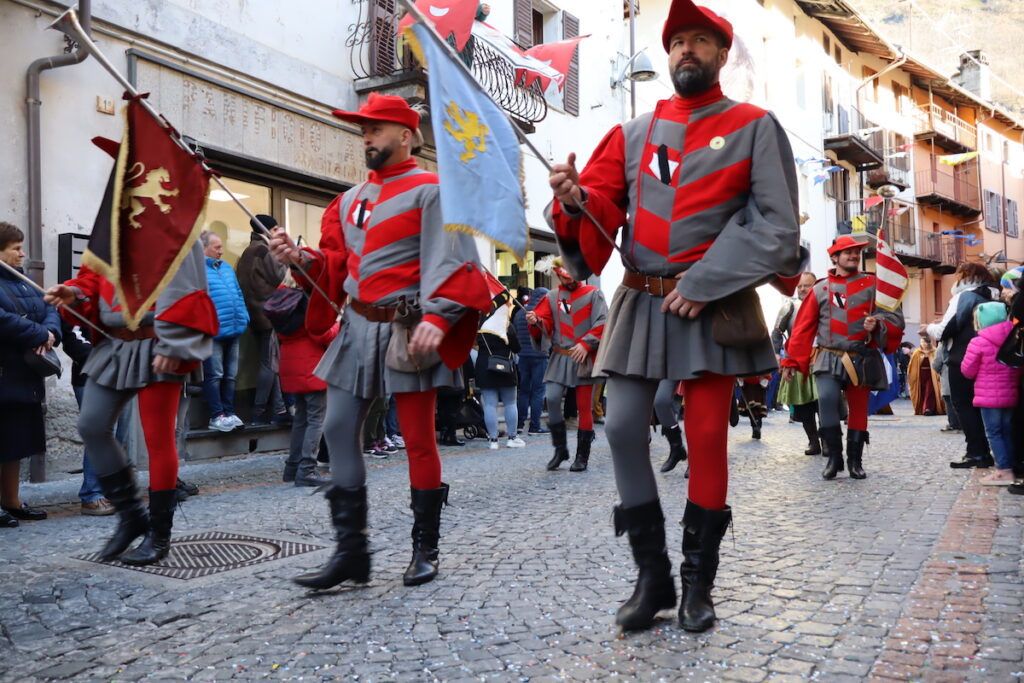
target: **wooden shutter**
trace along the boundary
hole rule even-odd
[[[398,67],[395,40],[395,34],[398,18],[397,0],[372,0],[370,7],[370,27],[372,39],[370,50],[370,75],[389,75]]]
[[[514,20],[514,34],[513,38],[515,42],[520,48],[525,49],[533,46],[533,11],[532,0],[513,0]]]
[[[579,53],[577,49],[572,59],[564,90],[564,108],[567,113],[578,116],[579,112]],[[563,12],[563,39],[572,38],[579,36],[579,19],[568,12]]]

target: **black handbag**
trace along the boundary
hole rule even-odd
[[[487,367],[488,371],[500,374],[511,375],[515,372],[511,359],[493,355],[486,340],[486,335],[482,334],[481,337],[488,352]]]
[[[43,378],[55,375],[59,378],[62,373],[62,364],[55,350],[51,348],[41,355],[36,353],[34,349],[27,349],[23,355],[23,362],[31,369]],[[27,318],[28,315],[16,296],[12,296],[6,289],[0,286],[13,304],[22,318]]]
[[[881,392],[889,387],[889,380],[885,362],[880,350],[859,344],[855,348],[850,350],[849,356],[857,375],[857,385]]]

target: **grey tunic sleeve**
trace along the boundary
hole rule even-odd
[[[438,184],[422,185],[418,190],[424,193],[421,218],[420,253],[420,267],[422,307],[424,314],[434,314],[452,324],[458,321],[466,311],[465,306],[451,299],[433,295],[449,277],[468,263],[477,264],[478,260],[475,243],[470,235],[443,229]]]
[[[186,361],[202,361],[212,354],[212,337],[199,330],[160,319],[161,314],[185,297],[197,291],[208,292],[204,255],[198,239],[168,285],[157,299],[154,325],[157,337],[153,350],[154,354],[176,358]]]
[[[591,294],[591,320],[593,324],[590,330],[580,340],[590,348],[591,352],[596,352],[600,345],[601,338],[606,321],[608,312],[608,307],[602,291],[598,289]]]
[[[751,190],[746,207],[733,215],[703,257],[691,267],[679,281],[677,291],[687,299],[701,302],[714,301],[746,288],[766,283],[776,275],[796,276],[807,258],[806,250],[799,244],[798,189],[793,154],[785,132],[772,114],[768,113],[759,121],[751,158]]]

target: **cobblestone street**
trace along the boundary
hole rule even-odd
[[[789,681],[812,680],[1019,681],[1024,675],[1022,525],[1024,498],[977,484],[978,473],[948,468],[963,452],[962,436],[939,433],[945,418],[909,416],[909,402],[899,401],[894,417],[872,418],[865,481],[820,479],[824,458],[803,456],[804,432],[781,412],[771,413],[760,442],[751,440],[746,422],[731,431],[731,491],[735,527],[725,537],[715,596],[720,623],[706,634],[687,634],[669,613],[648,632],[621,635],[614,626],[614,611],[631,593],[634,569],[626,539],[614,537],[610,513],[616,498],[607,444],[599,430],[588,473],[543,470],[550,453],[546,437],[528,437],[527,449],[490,451],[483,440],[443,450],[445,479],[451,486],[450,504],[442,517],[441,576],[425,586],[404,588],[400,579],[410,555],[408,485],[404,456],[371,463],[369,478],[373,573],[370,584],[310,595],[290,582],[290,577],[325,561],[327,549],[188,580],[162,577],[75,559],[99,549],[115,519],[81,517],[72,481],[23,486],[25,501],[49,504],[50,519],[0,533],[0,679],[7,681],[183,679],[201,681],[267,678],[285,680],[690,680]],[[281,456],[263,456],[185,465],[182,475],[203,489],[176,514],[175,538],[209,532],[230,532],[329,547],[332,538],[323,497],[279,482]],[[659,478],[667,518],[670,555],[677,568],[686,482],[681,468]],[[668,447],[659,435],[652,444],[652,459],[660,464]]]

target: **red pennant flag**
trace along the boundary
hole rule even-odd
[[[200,163],[175,143],[170,132],[148,113],[137,99],[132,99],[124,109],[125,134],[116,152],[117,160],[83,261],[114,284],[127,326],[134,330],[166,286],[193,245],[202,227],[210,179]],[[109,152],[114,151],[109,142],[99,141],[97,145]]]
[[[864,208],[868,209],[874,206],[883,202],[885,200],[880,196],[872,196],[864,199]]]
[[[550,66],[562,75],[562,79],[558,84],[559,90],[563,87],[579,42],[590,35],[583,35],[559,41],[537,45],[526,50],[524,54]],[[546,89],[549,79],[542,74],[534,71],[525,70],[522,75],[522,86],[529,87],[537,78],[541,79],[542,89]]]
[[[414,4],[419,11],[432,22],[438,34],[444,39],[448,39],[449,35],[454,35],[456,50],[461,52],[472,34],[473,23],[476,15],[479,3],[475,0],[418,0]],[[398,25],[397,34],[401,35],[405,28],[415,23],[415,18],[408,12]]]

